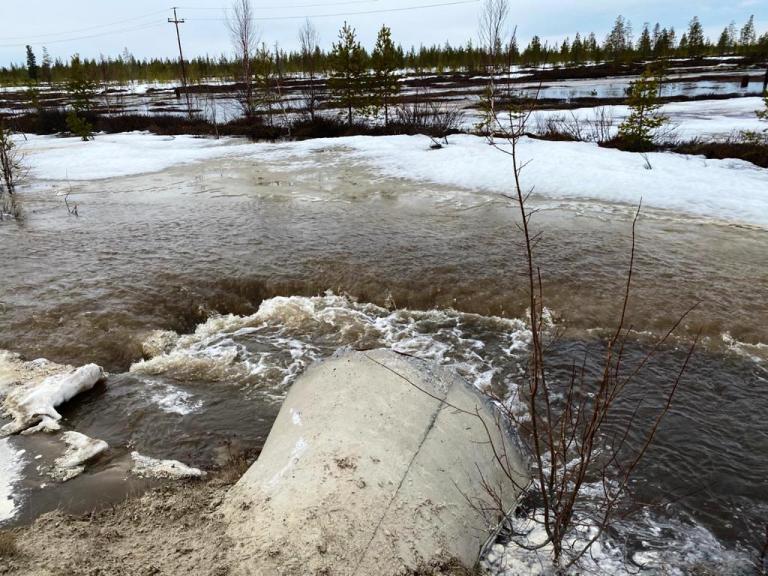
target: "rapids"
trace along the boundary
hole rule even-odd
[[[113,502],[154,482],[129,476],[132,451],[205,469],[221,461],[232,445],[256,448],[263,443],[287,389],[306,366],[343,348],[387,347],[449,365],[480,388],[490,387],[513,400],[524,377],[528,339],[523,255],[513,207],[493,195],[376,177],[335,150],[320,150],[309,164],[271,158],[269,163],[231,158],[168,169],[160,173],[71,184],[80,217],[68,216],[60,195],[69,183],[36,181],[24,190],[25,220],[0,225],[0,349],[78,366],[94,361],[110,372],[106,382],[60,409],[65,427],[109,443],[110,453],[66,485],[50,482],[44,467],[62,454],[58,445],[38,435],[1,442],[0,453],[23,462],[20,478],[13,477],[15,523],[24,523],[58,506],[78,513]],[[669,382],[685,355],[686,342],[699,331],[703,338],[673,408],[634,485],[637,500],[654,504],[646,514],[617,524],[603,549],[603,563],[627,560],[652,572],[674,565],[746,571],[758,545],[768,509],[768,424],[768,361],[768,230],[704,221],[668,212],[645,210],[640,220],[634,284],[629,316],[633,331],[626,352],[633,361],[691,305],[700,302],[674,339],[645,371],[634,397]],[[587,371],[598,371],[602,339],[616,322],[628,263],[633,206],[537,200],[534,225],[545,234],[537,248],[552,325],[562,332],[550,348],[550,369],[561,379],[588,351]],[[494,566],[498,568],[506,552],[496,547]]]

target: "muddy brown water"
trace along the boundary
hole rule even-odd
[[[109,442],[113,451],[87,474],[62,486],[52,486],[30,461],[24,478],[25,504],[19,522],[60,505],[79,513],[142,489],[148,482],[126,479],[130,449],[208,467],[223,459],[229,443],[254,449],[264,441],[290,381],[308,363],[344,346],[390,345],[402,341],[447,363],[460,359],[468,377],[485,377],[498,386],[510,386],[524,366],[524,355],[508,351],[510,327],[490,317],[520,318],[526,311],[524,260],[514,209],[496,196],[376,176],[345,159],[338,150],[325,150],[313,164],[227,159],[174,168],[155,174],[71,184],[80,217],[69,216],[59,195],[66,183],[38,182],[24,192],[25,221],[0,225],[0,348],[77,365],[96,361],[112,373],[106,384],[63,408],[66,426]],[[627,350],[635,360],[693,303],[699,305],[681,326],[680,335],[644,373],[638,393],[665,384],[684,359],[684,342],[699,331],[703,338],[668,421],[640,473],[637,492],[659,510],[654,537],[630,531],[621,537],[636,548],[663,548],[683,525],[703,526],[727,549],[751,554],[760,543],[761,527],[768,515],[768,408],[766,354],[768,328],[768,230],[700,219],[646,209],[639,220],[635,274],[628,320],[635,333]],[[546,302],[566,332],[552,351],[553,370],[565,370],[588,348],[598,350],[601,338],[617,321],[629,258],[633,206],[537,199],[534,227],[544,233],[537,249]],[[321,297],[327,290],[354,298],[359,304],[327,305],[342,321],[292,315],[293,326],[245,322],[196,346],[193,352],[207,358],[231,349],[237,358],[230,374],[169,365],[150,373],[127,370],[142,357],[141,341],[154,329],[189,333],[215,313],[249,315],[276,296]],[[56,450],[37,439],[20,439],[18,445],[49,460]],[[280,366],[256,371],[249,362],[266,357]],[[456,310],[437,316],[409,315],[403,310]],[[599,370],[598,352],[587,367]],[[247,375],[236,371],[241,365],[252,366]]]

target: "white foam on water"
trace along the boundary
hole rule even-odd
[[[742,342],[734,338],[727,331],[720,336],[727,349],[741,357],[746,358],[756,363],[768,363],[768,344],[762,343],[753,344]]]
[[[202,410],[203,406],[202,400],[196,399],[193,394],[170,385],[163,385],[151,393],[150,398],[162,411],[171,414],[176,414],[186,416],[198,413]]]
[[[580,525],[565,539],[564,546],[566,560],[581,551],[590,540],[597,536],[597,540],[567,573],[609,576],[636,576],[640,574],[674,576],[686,576],[692,573],[711,574],[749,574],[754,568],[753,559],[746,553],[725,549],[710,531],[692,521],[686,522],[676,519],[662,518],[645,510],[641,516],[615,523],[616,536],[598,530],[596,520],[584,516],[579,518]],[[481,565],[494,576],[542,576],[555,574],[552,564],[553,546],[547,542],[543,513],[538,512],[531,518],[514,519],[513,524],[514,533],[519,535],[506,545],[494,544],[486,553]],[[626,550],[627,537],[640,542],[638,550]],[[526,549],[540,547],[536,550]]]
[[[507,405],[524,419],[526,411],[520,402],[518,389],[524,381],[531,336],[528,326],[523,320],[481,316],[449,310],[391,310],[329,293],[318,297],[278,297],[264,301],[256,313],[249,316],[217,316],[200,325],[193,334],[178,337],[170,350],[133,366],[131,370],[176,378],[194,375],[199,369],[207,377],[262,392],[281,400],[294,380],[313,362],[330,356],[344,348],[360,349],[389,348],[452,368],[481,390],[500,385],[507,393]],[[736,565],[745,561],[739,554],[725,549],[709,531],[693,522],[648,514],[639,519],[633,518],[620,527],[619,536],[647,535],[641,548],[633,550],[630,559],[622,539],[614,540],[613,533],[603,533],[584,561],[585,573],[606,574],[655,573],[682,574],[690,567],[698,565],[718,567]],[[547,550],[529,552],[512,543],[492,547],[484,563],[491,573],[505,576],[551,573],[551,562],[547,565]],[[295,464],[307,448],[306,442],[299,441],[288,458],[286,470]],[[541,537],[540,527],[532,520],[528,526],[516,526],[520,532],[529,531],[533,540]],[[573,536],[571,544],[576,544],[593,534],[596,527],[587,525],[584,532]],[[547,334],[554,333],[553,315],[548,311],[543,319]],[[294,425],[301,426],[301,415],[293,411],[291,415]],[[593,487],[585,486],[586,497]]]
[[[180,336],[171,350],[133,365],[130,372],[158,376],[163,375],[178,379],[202,379],[231,382],[268,391],[282,397],[299,375],[313,362],[330,356],[340,348],[350,347],[356,349],[388,348],[452,367],[469,381],[483,388],[489,386],[497,370],[483,352],[488,343],[471,336],[470,332],[486,332],[510,359],[523,358],[530,336],[527,326],[520,320],[481,316],[448,310],[415,311],[407,310],[391,311],[375,305],[358,303],[348,298],[329,293],[320,297],[277,297],[264,301],[257,312],[250,316],[217,316],[200,325],[193,334]]]

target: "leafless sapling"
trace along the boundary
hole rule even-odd
[[[256,55],[259,39],[259,33],[254,20],[253,10],[250,0],[235,0],[231,7],[227,23],[230,32],[231,40],[237,58],[240,64],[240,80],[242,87],[240,97],[240,102],[244,115],[249,118],[253,116],[256,110],[256,105],[254,97],[253,67],[253,60]]]
[[[306,83],[303,93],[307,113],[309,116],[310,121],[314,122],[319,100],[318,72],[319,58],[319,34],[316,28],[310,19],[306,19],[299,32],[299,38],[303,71],[305,75]]]
[[[635,259],[635,235],[640,209],[632,220],[632,244],[625,287],[620,297],[621,306],[616,328],[606,343],[598,375],[589,376],[584,363],[573,365],[570,381],[552,382],[547,365],[547,314],[544,302],[542,276],[534,255],[541,236],[532,231],[531,220],[535,212],[528,204],[532,191],[524,188],[520,175],[528,162],[521,159],[520,145],[535,107],[535,100],[529,107],[509,112],[503,139],[497,140],[489,133],[488,142],[511,159],[511,193],[507,196],[518,209],[525,256],[525,272],[531,340],[526,382],[520,387],[519,399],[524,407],[522,417],[507,399],[490,394],[506,418],[517,423],[530,448],[534,480],[528,491],[539,505],[529,518],[540,525],[546,535],[543,540],[531,543],[523,539],[515,543],[524,548],[549,552],[556,571],[565,573],[578,564],[613,521],[624,498],[628,494],[630,480],[655,438],[662,420],[667,414],[695,348],[695,338],[679,370],[657,397],[660,406],[649,419],[639,417],[643,399],[633,405],[628,419],[617,424],[616,412],[619,404],[629,402],[625,394],[654,356],[658,353],[693,308],[684,313],[661,338],[633,365],[627,359],[626,344],[632,328],[627,317]],[[599,486],[597,493],[585,494],[587,485]]]

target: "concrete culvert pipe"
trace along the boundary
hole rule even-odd
[[[499,495],[505,510],[510,510],[528,478],[514,433],[500,424],[494,407],[476,389],[451,372],[428,363],[387,351],[345,352],[312,367],[294,384],[279,414],[260,457],[229,494],[225,507],[229,535],[233,540],[231,571],[237,575],[400,575],[447,562],[473,567],[483,546],[500,521],[499,507],[490,494]],[[493,448],[513,472],[505,475]]]

